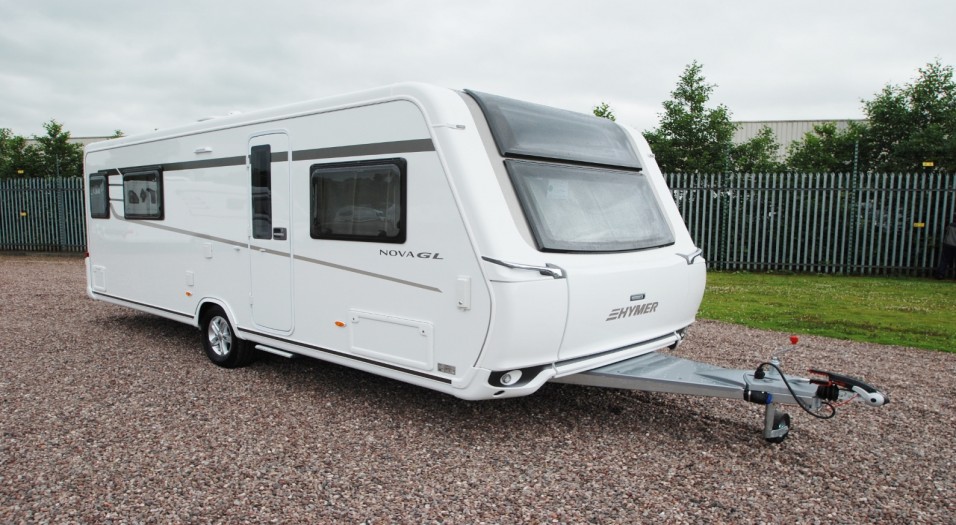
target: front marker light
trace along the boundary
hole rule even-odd
[[[503,374],[500,379],[500,383],[504,386],[510,386],[516,384],[520,380],[522,373],[520,370],[513,370]]]

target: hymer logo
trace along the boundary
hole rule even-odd
[[[610,321],[638,315],[644,315],[654,313],[658,306],[658,302],[652,302],[650,303],[644,303],[626,307],[616,308],[611,311],[605,321]]]
[[[439,253],[425,252],[417,252],[398,250],[386,250],[380,249],[380,256],[426,259],[443,260]]]

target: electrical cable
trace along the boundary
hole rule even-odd
[[[820,419],[829,419],[835,417],[836,413],[836,409],[834,405],[826,401],[822,401],[822,405],[829,407],[830,412],[827,416],[816,412],[807,407],[797,395],[791,386],[782,370],[775,364],[767,362],[764,362],[758,365],[758,370],[763,368],[765,365],[771,367],[777,371],[788,390],[794,399],[797,405],[813,417]]]

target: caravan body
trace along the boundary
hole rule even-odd
[[[94,298],[199,326],[210,358],[228,367],[239,363],[230,353],[249,348],[322,359],[475,400],[531,394],[547,381],[603,366],[676,344],[694,319],[704,288],[705,266],[684,225],[647,144],[638,132],[607,120],[490,95],[417,84],[402,84],[361,93],[204,121],[179,128],[92,144],[86,148],[88,251],[88,294]]]

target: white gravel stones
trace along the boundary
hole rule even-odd
[[[784,370],[801,376],[811,366],[859,376],[888,391],[893,402],[877,410],[855,404],[842,408],[836,419],[821,423],[792,407],[794,429],[783,445],[769,445],[761,438],[762,409],[742,402],[548,384],[532,397],[471,403],[413,386],[313,360],[264,357],[243,370],[221,370],[205,360],[195,328],[87,299],[81,259],[0,255],[0,523],[303,523],[627,523],[650,522],[687,523],[953,523],[956,519],[956,475],[953,440],[956,429],[956,355],[803,336],[799,349],[785,355]],[[712,322],[699,322],[678,354],[728,366],[751,368],[787,342],[786,335]]]

